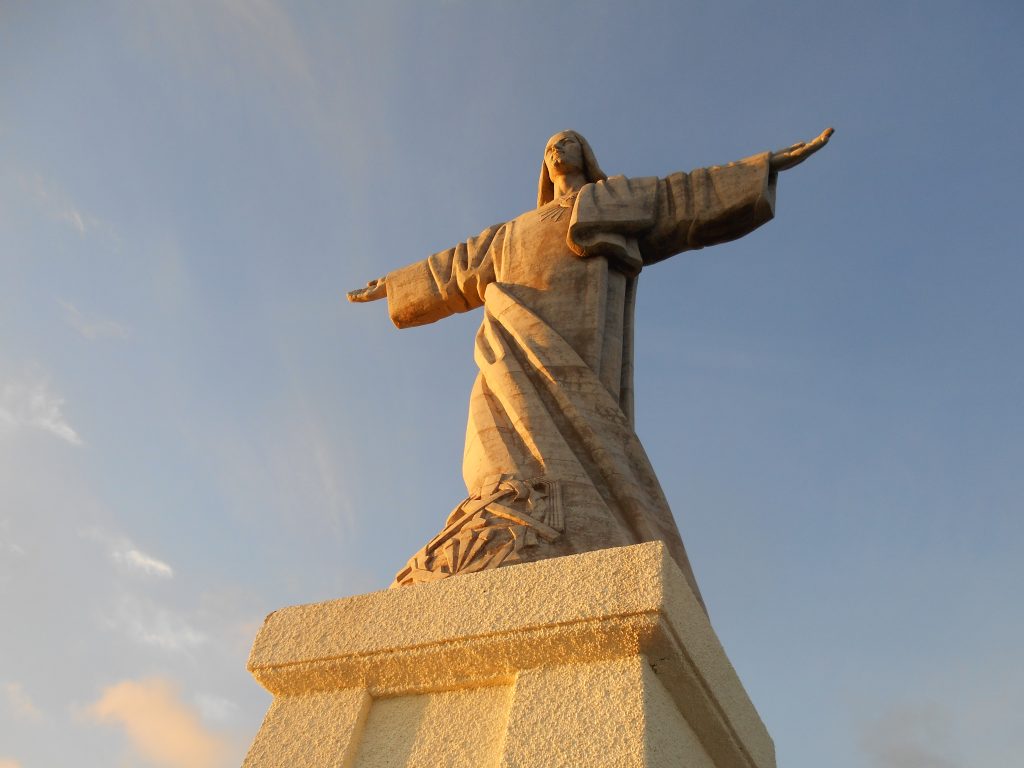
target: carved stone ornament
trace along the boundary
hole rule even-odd
[[[521,552],[526,548],[536,547],[539,540],[553,542],[561,536],[564,524],[558,482],[536,479],[525,482],[500,475],[490,488],[464,500],[450,514],[443,530],[410,559],[406,567],[397,574],[393,586],[405,586],[432,581],[460,573],[470,573],[497,566],[522,562]]]

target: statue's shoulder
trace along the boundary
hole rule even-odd
[[[656,200],[659,179],[655,177],[628,177],[621,174],[587,185],[581,193],[581,205],[595,207],[593,217],[598,218],[602,215],[598,212],[609,207],[616,208],[627,206],[635,211],[651,208]]]
[[[624,175],[616,175],[600,181],[587,185],[594,188],[594,193],[598,195],[607,194],[618,196],[652,194],[657,187],[659,181],[659,177],[628,177]]]

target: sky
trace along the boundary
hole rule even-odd
[[[1015,2],[492,2],[287,3],[271,0],[3,2],[0,20],[0,768],[103,767],[219,768],[240,763],[271,698],[244,670],[253,636],[270,610],[382,589],[465,495],[460,471],[477,315],[469,312],[426,327],[397,332],[381,304],[348,305],[343,293],[532,208],[545,139],[568,127],[586,135],[606,172],[645,177],[727,162],[837,129],[827,148],[780,178],[775,220],[739,241],[670,259],[641,275],[637,319],[637,428],[676,515],[715,629],[788,768],[1006,768],[1024,752],[1024,370],[1020,190],[1024,125],[1024,6]]]

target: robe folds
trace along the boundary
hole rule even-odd
[[[474,355],[479,371],[471,393],[463,467],[468,496],[451,514],[443,531],[414,556],[396,578],[396,585],[417,583],[485,568],[659,539],[663,540],[700,597],[683,543],[667,500],[633,427],[633,323],[637,278],[642,268],[679,253],[738,238],[773,218],[776,176],[769,170],[769,152],[739,162],[656,178],[613,177],[584,186],[572,202],[554,201],[485,231],[450,249],[386,275],[389,315],[399,329],[431,323],[451,314],[484,307]]]

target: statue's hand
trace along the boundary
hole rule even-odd
[[[385,276],[368,282],[365,288],[355,290],[347,293],[347,297],[350,302],[368,302],[381,299],[387,297],[386,280]]]
[[[790,146],[772,153],[769,161],[770,171],[777,172],[787,170],[801,163],[828,143],[831,136],[835,131],[830,126],[817,137],[809,142],[799,142]]]

